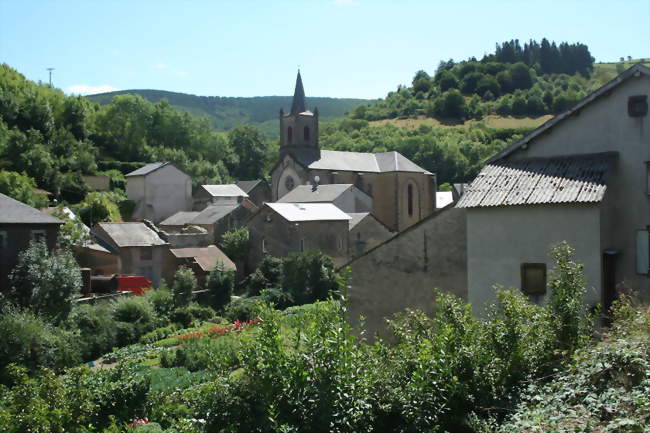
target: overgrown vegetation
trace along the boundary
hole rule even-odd
[[[438,293],[436,314],[431,318],[417,311],[407,311],[390,321],[391,338],[370,343],[354,335],[346,320],[345,301],[333,299],[278,311],[259,301],[253,304],[253,320],[228,324],[217,319],[186,330],[159,321],[157,329],[140,336],[141,343],[119,349],[104,357],[117,365],[106,370],[68,369],[57,375],[65,365],[51,363],[52,370],[38,370],[39,365],[5,366],[4,382],[11,385],[0,393],[0,431],[17,432],[32,428],[38,431],[106,432],[125,431],[137,425],[136,430],[164,432],[263,431],[359,432],[472,431],[478,432],[567,431],[580,424],[604,431],[641,431],[647,423],[648,383],[650,376],[648,311],[636,309],[624,302],[617,307],[612,331],[597,346],[589,343],[594,321],[583,305],[584,286],[568,245],[560,245],[553,251],[558,264],[550,285],[558,292],[555,300],[545,305],[532,304],[519,290],[502,289],[486,320],[475,317],[469,305],[452,295]],[[149,294],[139,300],[97,310],[99,321],[119,318],[134,323],[149,323],[159,312],[171,309],[172,295],[153,298]],[[0,320],[1,336],[18,334],[15,324],[23,317],[7,315]],[[31,320],[30,333],[61,333],[45,323]],[[80,340],[103,334],[87,324],[89,330]],[[59,334],[49,345],[63,345],[67,337]],[[98,307],[85,306],[84,315]],[[276,263],[266,266],[270,271],[279,267]],[[26,362],[18,354],[13,362]],[[84,323],[78,315],[73,321]]]

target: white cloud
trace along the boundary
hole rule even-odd
[[[189,75],[186,71],[178,70],[179,71],[174,71],[174,74],[179,77],[183,77],[183,78],[188,76]]]
[[[163,70],[168,68],[168,65],[164,63],[158,63],[154,65],[154,68]]]
[[[68,87],[67,88],[68,93],[86,95],[93,94],[102,93],[121,90],[106,84],[102,85],[94,86],[83,84],[76,84]]]

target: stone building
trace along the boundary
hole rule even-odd
[[[258,180],[242,181],[237,181],[235,184],[247,194],[250,201],[254,203],[257,207],[261,207],[263,204],[272,200],[271,189],[266,179],[256,179]]]
[[[392,230],[402,230],[434,213],[435,207],[436,177],[397,152],[367,153],[321,150],[319,144],[318,126],[319,120],[318,110],[308,111],[300,72],[298,75],[291,110],[288,114],[280,113],[280,136],[281,143],[279,160],[271,171],[272,180],[271,190],[273,199],[278,200],[299,185],[322,184],[352,184],[373,198],[372,214]],[[320,179],[315,182],[316,175]]]
[[[158,233],[150,228],[145,223],[135,222],[127,222],[125,223],[99,223],[92,228],[92,232],[104,248],[119,255],[119,273],[144,276],[151,280],[155,286],[159,285],[165,267],[169,260],[169,244],[159,237]]]
[[[349,224],[350,216],[342,211],[331,203],[266,203],[258,212],[251,217],[247,224],[250,232],[250,248],[248,268],[253,270],[266,254],[278,257],[284,257],[291,252],[304,252],[310,250],[319,250],[331,257],[337,265],[341,265],[347,261]]]
[[[368,195],[351,184],[335,184],[323,185],[315,184],[313,185],[301,185],[296,187],[278,200],[277,203],[332,203],[346,213],[354,213],[371,212],[373,205],[373,199]]]
[[[209,273],[216,268],[224,272],[230,271],[235,272],[237,271],[236,265],[215,245],[208,245],[210,246],[199,248],[170,248],[170,260],[167,266],[165,266],[163,275],[170,285],[173,281],[174,275],[180,266],[185,266],[191,269],[197,278],[197,287],[205,289]]]
[[[349,247],[348,254],[349,259],[362,255],[367,251],[384,242],[394,235],[389,229],[369,212],[362,212],[358,213],[347,213],[351,218],[349,222],[348,247]]]
[[[56,247],[59,230],[64,221],[46,214],[26,204],[0,193],[0,291],[9,289],[9,273],[17,265],[19,253],[28,248],[31,240],[44,242],[50,251]]]
[[[650,238],[648,231],[650,224],[650,119],[648,113],[648,96],[650,92],[650,68],[635,65],[567,111],[557,116],[489,160],[487,165],[466,189],[457,206],[467,210],[468,272],[469,301],[480,310],[495,297],[494,283],[520,288],[534,300],[542,303],[548,293],[547,282],[554,261],[547,255],[552,244],[566,240],[576,251],[576,261],[583,263],[588,286],[586,302],[590,305],[600,302],[608,307],[621,288],[637,290],[642,298],[650,299]]]
[[[142,220],[146,219],[154,222],[158,222],[177,212],[190,210],[192,203],[192,184],[189,176],[168,162],[156,162],[144,166],[126,175],[126,191],[128,199],[135,203],[135,208],[132,215],[133,220]]]
[[[367,251],[347,264],[352,268],[349,291],[349,317],[353,325],[357,326],[361,315],[365,316],[365,328],[371,338],[376,332],[383,333],[386,329],[386,319],[407,308],[418,308],[429,314],[434,313],[435,288],[454,294],[464,299],[467,299],[467,268],[466,215],[465,209],[455,209],[450,205]]]
[[[202,211],[207,207],[213,205],[235,205],[250,196],[235,184],[222,184],[220,185],[201,185],[195,193],[193,197],[193,211]]]

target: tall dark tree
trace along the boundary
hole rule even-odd
[[[264,177],[264,170],[268,156],[269,146],[263,134],[256,128],[252,126],[239,126],[231,131],[228,136],[229,144],[238,159],[237,164],[231,168],[231,174],[236,178],[242,180],[247,180],[258,179]]]

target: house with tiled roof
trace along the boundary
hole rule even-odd
[[[280,203],[331,203],[347,213],[371,212],[373,205],[373,199],[367,194],[351,184],[327,184],[323,185],[315,184],[313,185],[302,185],[298,186],[277,201]]]
[[[547,255],[552,245],[564,240],[575,248],[575,260],[583,264],[588,288],[585,298],[587,305],[603,304],[606,309],[621,290],[635,290],[642,298],[650,299],[650,132],[650,116],[648,112],[648,96],[650,92],[650,69],[639,64],[627,70],[610,82],[493,157],[466,189],[456,207],[467,210],[467,249],[468,299],[479,309],[495,299],[495,284],[519,288],[533,300],[542,302],[549,293],[548,279],[555,262]]]
[[[59,229],[63,222],[59,219],[42,212],[26,204],[0,193],[0,291],[8,289],[9,281],[8,276],[17,263],[19,253],[28,248],[30,241],[43,241],[51,251],[56,246]]]
[[[300,73],[298,73],[291,110],[288,114],[280,113],[280,145],[279,160],[271,170],[272,180],[271,190],[273,200],[278,201],[295,188],[301,185],[351,184],[373,198],[372,214],[392,230],[400,231],[431,215],[435,210],[436,179],[434,175],[399,153],[394,151],[375,153],[349,152],[319,149],[319,117],[318,110],[311,111],[307,109],[307,103]]]
[[[207,207],[213,205],[234,205],[249,197],[247,193],[242,190],[237,184],[215,184],[213,185],[200,185],[193,197],[193,210],[198,211],[202,211]]]
[[[266,202],[270,202],[272,198],[270,186],[266,179],[257,179],[255,180],[240,180],[236,182],[236,185],[242,189],[249,196],[249,200],[254,203],[257,207],[261,207]]]

